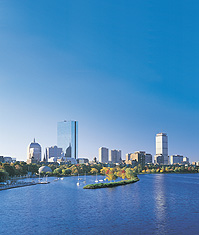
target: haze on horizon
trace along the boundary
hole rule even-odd
[[[126,153],[142,150],[155,155],[155,133],[164,132],[168,134],[169,142],[169,154],[181,154],[190,158],[190,161],[199,161],[198,145],[199,115],[199,65],[199,26],[199,2],[195,0],[189,1],[165,1],[151,0],[137,1],[105,0],[97,1],[87,0],[81,1],[23,0],[0,0],[0,7],[1,14],[0,19],[1,34],[0,41],[0,86],[1,90],[0,109],[0,155],[15,157],[19,160],[27,160],[27,145],[35,138],[41,144],[43,149],[57,144],[56,130],[58,121],[67,120],[77,120],[79,124],[79,157],[85,157],[91,159],[98,154],[98,147],[105,146],[111,149],[121,149],[123,158]]]

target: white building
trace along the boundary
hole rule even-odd
[[[154,158],[154,162],[159,164],[168,165],[168,138],[167,134],[163,133],[158,133],[156,136],[156,154]]]
[[[185,164],[189,164],[189,158],[187,157],[183,157],[183,163]]]
[[[63,157],[64,157],[64,152],[63,154],[62,148],[58,148],[57,146],[50,146],[52,147],[47,147],[46,150],[46,161],[49,162],[57,162],[57,159],[59,159]]]
[[[102,147],[100,147],[99,150],[99,162],[102,163],[107,163],[108,161],[108,148]]]
[[[120,163],[122,159],[121,158],[121,150],[109,150],[109,162],[114,163]]]
[[[41,148],[40,144],[36,143],[34,138],[34,141],[30,143],[27,149],[27,163],[36,163],[40,161],[41,161]]]

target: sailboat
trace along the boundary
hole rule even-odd
[[[96,178],[95,182],[98,183],[97,176],[97,172],[96,174]]]
[[[77,186],[81,185],[80,184],[79,179],[79,173],[78,175],[78,179]]]
[[[83,181],[86,185],[86,171],[85,174],[85,180]]]

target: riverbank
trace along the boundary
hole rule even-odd
[[[25,183],[17,184],[12,184],[8,185],[0,186],[0,191],[5,190],[16,188],[30,186],[40,184],[48,184],[51,182],[23,182]]]
[[[110,188],[124,185],[129,184],[135,183],[135,182],[139,181],[139,178],[138,177],[134,177],[134,178],[128,180],[124,180],[117,182],[104,183],[94,184],[90,184],[83,187],[83,189],[91,189],[106,188]]]

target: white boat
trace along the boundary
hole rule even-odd
[[[103,180],[98,180],[101,182],[103,182]]]
[[[62,180],[64,180],[63,176],[61,179]]]
[[[78,179],[77,186],[81,185],[80,184],[79,179],[79,173],[78,175]]]
[[[96,174],[96,178],[95,182],[98,183],[97,176],[97,172]]]

